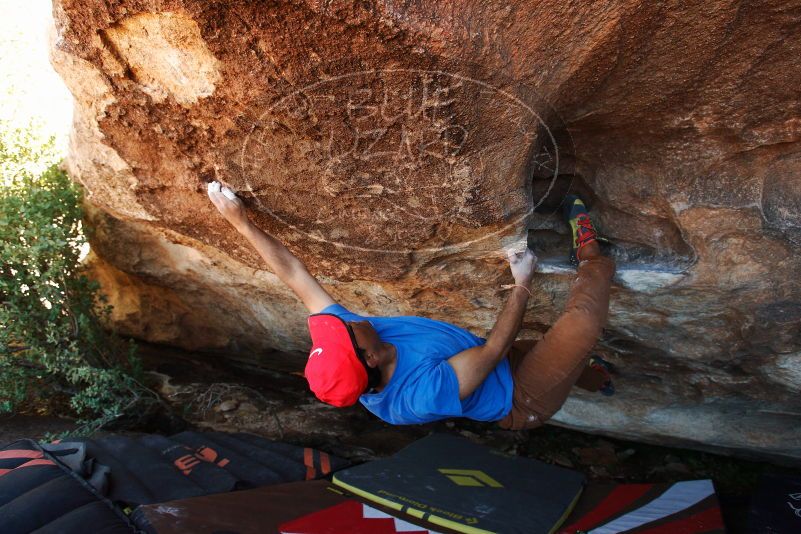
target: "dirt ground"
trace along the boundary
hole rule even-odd
[[[6,444],[21,438],[43,439],[49,433],[58,433],[68,431],[75,428],[75,424],[70,420],[54,416],[30,415],[4,415],[0,417],[0,444]]]

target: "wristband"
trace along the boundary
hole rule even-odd
[[[520,287],[526,290],[531,298],[532,297],[533,297],[531,290],[523,285],[519,284],[508,284],[500,286],[503,289],[510,289],[514,287]]]

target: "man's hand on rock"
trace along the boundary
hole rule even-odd
[[[236,195],[236,194],[227,187],[222,185],[216,181],[208,183],[208,196],[221,215],[233,226],[240,231],[247,226],[249,222],[244,204]]]
[[[533,276],[537,261],[536,255],[526,247],[522,249],[509,249],[507,252],[511,271],[516,284],[521,285],[527,288],[530,286]]]

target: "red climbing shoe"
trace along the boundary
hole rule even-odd
[[[571,263],[578,264],[581,249],[588,244],[597,241],[598,236],[582,200],[577,195],[568,195],[565,199],[563,205],[563,215],[572,232],[572,237],[570,251],[569,255]]]

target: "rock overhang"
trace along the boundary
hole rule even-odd
[[[673,401],[704,406],[706,394],[720,413],[746,399],[776,428],[773,445],[741,438],[742,449],[790,451],[798,409],[793,361],[801,345],[801,320],[791,312],[800,301],[797,227],[799,148],[797,77],[798,17],[783,9],[735,11],[721,3],[667,11],[651,4],[526,3],[514,6],[465,2],[399,7],[381,3],[278,3],[273,10],[260,10],[246,1],[211,5],[190,0],[145,6],[136,1],[116,1],[97,8],[76,0],[56,1],[60,38],[55,60],[64,78],[97,77],[102,105],[78,84],[71,84],[85,122],[76,124],[68,168],[87,188],[89,200],[120,219],[96,218],[114,229],[93,243],[111,293],[121,295],[119,284],[148,297],[119,316],[118,324],[137,336],[185,346],[253,351],[275,345],[303,349],[302,312],[272,279],[260,276],[261,260],[213,211],[204,193],[206,181],[223,180],[242,194],[256,223],[284,240],[345,304],[375,314],[422,314],[456,322],[481,334],[491,326],[504,296],[496,290],[506,277],[499,247],[528,238],[545,259],[522,335],[538,337],[557,316],[572,275],[554,254],[566,251],[566,231],[551,206],[538,205],[543,191],[567,183],[591,197],[592,212],[620,265],[607,332],[599,346],[622,370],[619,389],[634,388],[639,408],[657,410]],[[626,433],[653,437],[665,433],[624,403],[610,403],[609,410],[626,418]],[[614,433],[617,418],[593,427],[592,411],[571,408],[571,422]],[[207,313],[239,317],[209,335],[198,336]],[[202,253],[178,261],[182,245]],[[686,425],[676,432],[691,440],[694,430]]]

